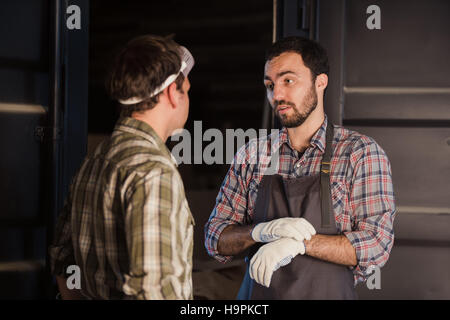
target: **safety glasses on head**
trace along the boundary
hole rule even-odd
[[[179,71],[175,74],[170,75],[167,79],[148,96],[146,97],[132,97],[128,99],[124,100],[119,100],[120,103],[126,105],[136,104],[141,102],[158,94],[161,92],[176,80],[181,72],[184,76],[186,78],[193,67],[195,63],[195,61],[192,55],[186,47],[180,46],[181,55],[181,66]]]

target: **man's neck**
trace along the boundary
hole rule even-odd
[[[155,112],[147,111],[138,113],[134,112],[131,116],[136,119],[144,122],[151,126],[152,128],[164,143],[165,143],[170,135],[168,125],[165,120],[167,119],[159,113]]]
[[[323,109],[318,107],[309,116],[302,125],[294,128],[287,128],[287,130],[291,146],[296,150],[300,152],[303,152],[310,146],[310,142],[312,138],[317,131],[322,125],[324,121],[325,117]]]

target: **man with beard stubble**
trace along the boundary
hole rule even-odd
[[[288,37],[275,42],[268,51],[264,73],[264,83],[269,101],[283,127],[278,133],[252,140],[237,152],[218,194],[215,207],[205,227],[205,246],[211,256],[224,263],[243,252],[247,252],[247,270],[238,295],[238,299],[357,299],[355,287],[358,282],[365,281],[375,268],[380,268],[387,262],[394,240],[393,222],[396,213],[390,163],[384,151],[372,138],[330,123],[324,111],[324,93],[327,86],[329,66],[326,51],[315,41],[298,37]],[[267,170],[275,153],[277,160],[277,174],[270,174]]]

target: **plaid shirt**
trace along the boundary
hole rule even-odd
[[[69,265],[79,265],[81,272],[81,291],[89,299],[192,299],[192,278],[193,218],[187,203],[181,178],[177,170],[175,161],[168,149],[152,128],[145,123],[132,118],[121,118],[117,124],[111,137],[99,145],[93,155],[85,160],[74,180],[62,213],[59,217],[53,244],[49,250],[52,274],[67,277],[66,270]]]
[[[365,280],[373,271],[367,268],[372,265],[380,267],[387,262],[394,240],[393,221],[396,214],[390,164],[386,155],[379,145],[371,138],[335,125],[334,131],[333,150],[330,175],[331,195],[337,229],[348,238],[356,250],[358,265],[352,269],[355,276],[355,283]],[[223,229],[229,225],[252,223],[258,186],[270,161],[271,150],[279,150],[278,174],[285,178],[293,178],[318,174],[326,140],[327,116],[324,123],[311,139],[309,146],[302,155],[290,146],[286,128],[263,138],[252,140],[238,151],[223,182],[216,200],[216,205],[205,227],[205,245],[209,254],[221,262],[228,262],[232,256],[221,256],[217,250],[218,240]]]

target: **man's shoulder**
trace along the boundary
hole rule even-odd
[[[260,130],[259,136],[251,139],[245,144],[239,148],[235,156],[235,162],[237,161],[241,164],[255,164],[260,162],[266,158],[270,158],[273,150],[277,148],[277,145],[279,141],[281,129],[271,129],[270,131],[266,130]]]
[[[158,146],[139,136],[128,133],[115,134],[115,131],[111,136],[105,139],[100,143],[92,154],[87,157],[86,162],[94,162],[101,161],[103,167],[110,167],[125,174],[137,173],[140,176],[147,175],[154,170],[161,173],[171,173],[177,171],[175,165],[164,150],[161,150]]]
[[[149,141],[140,136],[129,133],[124,133],[116,134],[114,133],[109,139],[105,141],[106,145],[103,146],[103,150],[101,152],[106,159],[119,163],[123,166],[133,166],[150,161],[153,161],[159,163],[170,163],[167,153],[156,144]]]
[[[366,154],[375,152],[384,156],[385,156],[385,152],[381,147],[376,141],[375,139],[367,135],[354,130],[335,125],[334,127],[335,137],[338,140],[336,149],[342,154],[344,154],[354,159],[358,159]]]

